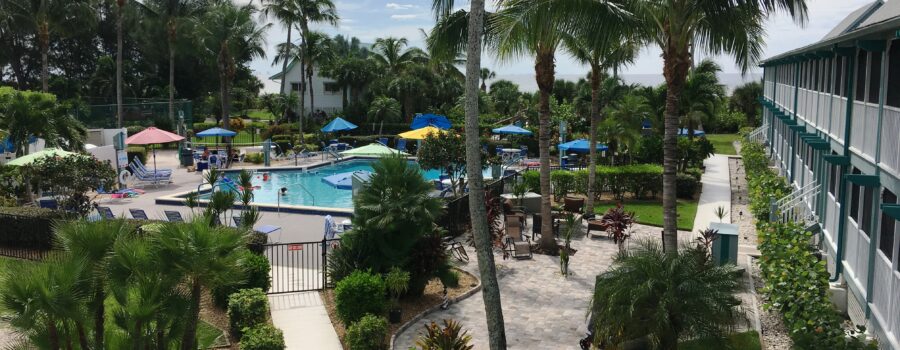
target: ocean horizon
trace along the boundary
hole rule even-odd
[[[752,81],[761,81],[763,74],[753,73],[749,73],[745,75],[738,73],[719,73],[718,76],[721,84],[723,84],[729,94],[736,87]],[[533,74],[497,74],[497,77],[488,81],[488,87],[493,82],[500,80],[507,80],[511,81],[519,86],[520,91],[527,92],[534,92],[538,90],[536,81]],[[664,78],[662,74],[620,74],[620,76],[627,84],[638,84],[646,86],[657,86],[664,83]],[[556,77],[557,80],[561,79],[569,81],[576,81],[585,77],[585,75],[571,74],[558,74]]]

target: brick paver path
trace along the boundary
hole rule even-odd
[[[508,346],[511,349],[579,349],[578,342],[586,332],[586,315],[596,276],[609,267],[618,247],[609,239],[595,236],[594,238],[580,237],[573,239],[572,247],[578,251],[570,259],[570,275],[567,279],[560,274],[558,257],[535,255],[533,260],[504,260],[495,254],[498,273]],[[441,324],[442,319],[453,319],[459,321],[472,337],[474,349],[488,349],[488,339],[483,300],[480,292],[451,306],[448,310],[431,313],[399,335],[393,348],[405,350],[413,346],[424,325],[433,321]],[[641,237],[659,239],[661,228],[635,225],[633,239]],[[468,248],[471,261],[460,267],[478,276],[474,248]],[[680,232],[682,237],[688,237],[688,232]]]

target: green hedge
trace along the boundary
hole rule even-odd
[[[345,325],[350,325],[357,321],[366,314],[381,314],[385,311],[386,305],[386,292],[385,285],[382,279],[379,275],[357,270],[337,283],[334,291],[336,308],[337,313]]]
[[[696,193],[699,187],[699,182],[693,175],[681,173],[677,174],[676,181],[676,197],[683,199],[692,199]]]
[[[257,288],[251,289],[243,289],[233,294],[229,298],[227,311],[231,332],[235,337],[240,338],[244,329],[266,323],[269,316],[269,306],[267,297],[264,290]]]
[[[267,324],[260,324],[246,329],[243,335],[240,339],[239,350],[282,350],[286,348],[284,340],[283,332],[274,326]]]
[[[129,162],[133,161],[134,157],[138,157],[143,164],[147,164],[147,151],[144,147],[140,146],[131,146],[126,148],[127,157]]]
[[[575,176],[574,172],[565,170],[556,170],[551,172],[551,177],[550,175],[552,190],[553,194],[556,200],[560,200],[574,190],[575,180]]]
[[[522,173],[523,182],[525,183],[529,191],[537,193],[540,193],[540,175],[539,171],[535,170],[530,170]]]
[[[238,283],[221,285],[212,289],[211,293],[215,304],[223,308],[228,308],[229,296],[238,291],[244,289],[258,288],[265,292],[269,290],[270,286],[270,278],[269,274],[271,268],[268,259],[264,256],[248,251],[242,254],[242,266],[245,273],[245,278]]]
[[[770,216],[770,203],[772,199],[778,199],[788,195],[792,190],[785,180],[769,168],[768,164],[769,160],[765,154],[764,146],[758,143],[744,141],[741,148],[741,153],[748,182],[748,194],[750,202],[750,211],[757,220],[767,220]]]
[[[366,314],[358,321],[353,324],[347,329],[346,340],[350,349],[357,350],[383,350],[388,348],[386,339],[389,329],[388,321],[383,317],[376,316],[371,314]]]
[[[71,220],[76,218],[75,214],[63,211],[32,207],[0,207],[0,245],[11,247],[35,249],[51,249],[53,244],[53,226],[56,221],[63,220]]]
[[[609,193],[619,200],[623,199],[626,193],[631,193],[636,199],[643,199],[649,196],[654,197],[661,192],[662,182],[662,167],[655,164],[633,164],[635,165],[612,166],[597,166],[595,184],[595,188],[599,189],[598,194]],[[554,193],[557,197],[573,192],[586,196],[589,174],[589,170],[570,171],[560,170],[551,172],[551,182]],[[539,172],[535,170],[523,172],[523,181],[531,188],[539,188]]]

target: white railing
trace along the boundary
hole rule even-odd
[[[846,242],[845,247],[846,250],[844,254],[845,267],[848,273],[849,280],[855,283],[857,288],[867,295],[868,266],[869,239],[865,235],[861,233],[855,221],[848,217],[845,235]]]
[[[830,98],[830,94],[824,93],[820,93],[818,100],[818,111],[816,120],[815,124],[820,130],[824,129],[823,125],[827,125],[827,120],[830,116],[830,111],[829,109],[831,100]]]
[[[754,130],[748,135],[748,140],[753,141],[763,144],[767,141],[767,137],[769,125],[764,123],[763,125],[758,128]]]
[[[827,194],[826,206],[824,223],[826,242],[831,248],[833,250],[835,250],[837,245],[836,240],[836,235],[838,228],[838,219],[841,214],[840,205],[831,194]]]
[[[833,98],[831,112],[831,123],[829,127],[829,134],[841,143],[844,143],[844,136],[846,120],[845,116],[846,114],[846,107],[847,99],[836,95]]]
[[[900,337],[900,273],[893,273],[892,283],[893,285],[893,293],[890,294],[892,295],[891,310],[890,315],[893,315],[892,320],[888,321],[892,323],[892,332],[895,339]]]
[[[854,148],[861,153],[864,134],[865,122],[865,114],[866,110],[865,103],[853,100],[850,130],[851,136],[850,147]]]
[[[858,101],[854,101],[853,110],[850,145],[863,156],[871,160],[875,160],[875,150],[878,134],[878,127],[877,123],[878,117],[878,106]]]
[[[900,110],[886,106],[883,110],[881,129],[880,164],[896,175],[900,170]]]
[[[891,285],[893,281],[892,274],[892,269],[891,262],[884,257],[880,252],[876,252],[874,267],[872,298],[874,309],[878,310],[881,315],[886,317],[889,323],[891,318],[897,318],[898,315],[891,316],[890,312],[891,308]]]
[[[814,206],[814,200],[821,190],[821,186],[814,179],[806,185],[794,190],[792,193],[778,200],[775,204],[778,212],[780,213],[782,222],[797,222],[806,224],[810,224],[818,221],[818,216],[809,208]]]
[[[797,102],[798,100],[797,107],[797,114],[798,118],[803,120],[807,119],[806,97],[809,93],[806,89],[799,88],[797,91],[798,97]]]

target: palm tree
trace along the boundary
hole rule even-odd
[[[117,11],[116,14],[117,51],[116,60],[116,88],[117,120],[117,128],[122,128],[124,117],[123,94],[123,61],[124,33],[123,29],[124,15],[124,10],[128,0],[116,0]]]
[[[283,26],[287,29],[287,37],[284,43],[279,46],[279,53],[275,58],[273,65],[278,63],[280,58],[282,65],[282,76],[279,93],[286,96],[288,93],[285,89],[287,78],[287,72],[288,64],[292,61],[294,56],[291,55],[291,46],[293,45],[291,40],[293,24],[300,21],[299,3],[294,0],[262,0],[262,14],[267,17],[270,15],[281,21]],[[287,119],[287,110],[286,108],[281,118]]]
[[[87,133],[85,127],[69,113],[69,109],[57,102],[55,96],[50,94],[25,91],[16,91],[4,100],[0,100],[0,109],[5,111],[3,125],[13,140],[17,156],[28,154],[28,144],[31,136],[43,138],[48,146],[62,148],[75,151],[82,150]]]
[[[305,46],[310,37],[310,24],[329,24],[334,26],[338,26],[339,18],[336,8],[332,0],[293,0],[298,1],[297,6],[298,13],[296,25],[300,31],[302,41],[301,46]],[[304,98],[306,87],[301,78],[300,107],[299,111],[300,119],[300,131],[301,143],[305,137],[302,129],[302,120],[305,116],[304,107],[305,109]],[[300,67],[302,72],[307,63],[307,58],[301,55],[300,60]]]
[[[741,302],[734,297],[740,286],[734,266],[726,265],[718,266],[708,260],[705,249],[698,247],[686,247],[681,251],[664,251],[659,241],[642,241],[633,251],[620,251],[614,259],[612,268],[597,277],[591,305],[595,345],[614,347],[627,340],[646,336],[655,349],[677,349],[679,339],[686,336],[719,339],[734,321],[735,307]]]
[[[486,82],[488,79],[492,79],[496,77],[496,73],[487,68],[481,68],[480,72],[481,86],[481,91],[483,92],[487,92],[487,87]]]
[[[400,38],[388,37],[386,38],[377,38],[372,48],[372,54],[370,58],[383,67],[392,75],[398,75],[410,66],[415,64],[428,62],[425,54],[420,48],[406,48],[408,41],[406,38]]]
[[[683,119],[682,125],[687,129],[689,139],[693,140],[695,127],[703,125],[705,121],[709,120],[716,114],[716,110],[719,103],[726,95],[724,86],[720,84],[717,75],[722,69],[712,60],[706,59],[690,70],[685,82],[684,88],[680,102]]]
[[[370,105],[367,115],[367,120],[370,122],[393,122],[398,121],[401,117],[401,107],[398,101],[390,97],[384,96],[379,96],[374,99]]]
[[[333,59],[332,43],[327,34],[317,31],[310,31],[304,38],[305,43],[304,48],[304,53],[300,56],[305,59],[306,63],[305,70],[305,75],[309,85],[310,111],[315,111],[314,102],[314,87],[312,81],[314,73],[314,68],[316,64],[322,64]]]
[[[55,231],[57,244],[64,251],[83,259],[91,276],[90,283],[91,296],[89,306],[94,312],[94,347],[100,349],[104,348],[105,312],[107,264],[115,242],[120,237],[126,237],[130,229],[124,220],[102,220],[94,222],[90,222],[83,220],[79,220],[59,225]]]
[[[625,23],[619,23],[601,40],[596,40],[596,34],[588,37],[567,37],[564,41],[567,51],[581,63],[589,65],[591,69],[589,76],[591,91],[590,118],[589,168],[588,193],[585,208],[585,213],[593,213],[594,209],[596,169],[597,161],[596,146],[597,138],[596,134],[599,124],[602,120],[601,96],[600,92],[602,77],[609,68],[616,69],[621,66],[632,63],[636,57],[641,45],[633,35],[625,30],[630,27]]]
[[[170,120],[175,120],[175,109],[174,105],[175,93],[175,60],[178,42],[181,37],[183,27],[189,25],[198,16],[200,12],[205,6],[203,0],[146,0],[141,6],[147,16],[154,20],[155,24],[161,28],[165,28],[165,35],[167,42],[169,67],[168,102],[168,116]]]
[[[41,72],[42,92],[49,92],[49,71],[48,54],[52,36],[65,36],[91,28],[95,25],[97,17],[91,1],[85,0],[5,0],[7,8],[12,18],[13,26],[27,28],[32,31],[41,55]]]
[[[807,10],[806,0],[724,1],[678,0],[641,2],[634,12],[642,23],[640,27],[642,34],[647,40],[655,42],[661,49],[664,63],[663,71],[667,89],[665,112],[663,193],[664,231],[663,239],[665,250],[677,250],[676,196],[677,138],[679,110],[679,102],[695,51],[702,51],[711,55],[726,54],[734,56],[737,64],[745,71],[760,58],[764,32],[763,21],[779,10],[786,12],[799,24],[805,21]]]
[[[181,343],[182,350],[193,350],[197,348],[196,339],[199,316],[201,295],[203,288],[209,289],[239,279],[242,274],[240,266],[240,258],[243,247],[243,237],[236,231],[219,226],[213,227],[209,226],[210,219],[202,217],[185,224],[165,224],[155,239],[158,251],[159,263],[170,271],[183,276],[182,283],[189,288],[190,299],[189,312]]]
[[[217,67],[219,72],[223,127],[229,128],[231,89],[231,84],[234,79],[237,69],[235,59],[247,60],[257,57],[265,57],[265,32],[271,25],[258,26],[252,16],[255,10],[251,5],[239,7],[229,2],[223,2],[212,7],[203,16],[202,23],[199,27],[199,35],[204,47],[211,57],[216,57]]]

